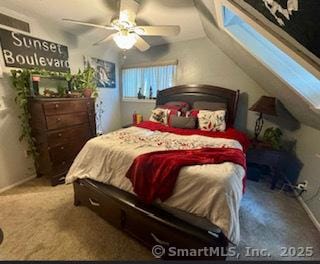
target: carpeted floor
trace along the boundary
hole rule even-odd
[[[151,252],[126,234],[114,228],[85,207],[73,207],[73,187],[62,185],[52,188],[45,179],[38,178],[20,186],[0,194],[0,226],[4,234],[4,239],[0,247],[0,260],[148,260],[153,259]],[[273,192],[263,183],[248,182],[248,189],[242,201],[240,216],[241,228],[241,241],[236,250],[240,253],[240,259],[246,259],[253,260],[262,258],[245,256],[249,248],[267,249],[271,256],[264,259],[273,260],[278,259],[283,260],[298,259],[302,258],[280,258],[281,247],[309,247],[313,247],[314,255],[309,260],[320,260],[320,235],[309,219],[302,207],[295,199],[278,192]]]

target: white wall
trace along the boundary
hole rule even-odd
[[[83,55],[107,60],[108,61],[116,63],[116,88],[99,88],[99,97],[96,102],[101,101],[103,102],[102,107],[104,112],[102,118],[101,124],[102,128],[102,132],[106,133],[120,128],[121,126],[120,92],[119,85],[119,50],[111,41],[109,45],[92,46],[93,39],[83,36],[79,39],[77,48],[73,49],[69,51],[71,70],[73,71],[77,71],[77,69],[83,67]],[[97,123],[98,130],[99,128]]]
[[[246,128],[253,129],[256,116],[255,114],[247,110],[259,97],[267,93],[261,89],[258,84],[254,81],[239,67],[215,45],[207,38],[202,38],[193,40],[158,46],[154,47],[148,51],[143,53],[133,50],[127,53],[127,57],[123,64],[126,65],[149,62],[158,62],[177,59],[179,62],[177,69],[177,85],[184,84],[207,84],[219,86],[235,90],[239,89],[241,93],[237,122],[237,127],[245,131]],[[154,107],[154,103],[143,103],[121,102],[122,116],[122,124],[127,124],[131,122],[131,116],[134,110],[144,114],[144,118],[148,118],[150,114],[150,110]]]
[[[318,157],[316,156],[320,154],[320,131],[315,129],[308,126],[302,125],[300,129],[293,134],[297,141],[296,151],[297,155],[304,165],[304,166],[300,174],[299,181],[300,182],[307,180],[308,182],[307,192],[303,194],[303,198],[310,209],[320,224],[320,193],[312,199],[310,200],[311,197],[315,195],[318,191],[320,187],[320,156]]]
[[[0,191],[16,183],[35,175],[33,163],[31,159],[26,157],[24,153],[27,147],[24,142],[19,142],[20,126],[18,118],[19,112],[14,102],[15,94],[9,80],[9,69],[4,66],[2,55],[1,56],[1,65],[4,75],[0,82],[0,96],[4,96],[7,106],[7,110],[0,112]],[[104,47],[94,48],[84,41],[78,39],[74,36],[58,29],[54,25],[50,25],[47,21],[39,21],[7,9],[0,8],[0,12],[16,17],[30,23],[31,29],[31,36],[37,37],[66,45],[69,49],[69,53],[71,70],[74,72],[79,68],[83,68],[83,55],[94,56],[116,63],[118,68],[118,50],[113,47],[108,48]],[[116,129],[120,127],[120,111],[119,88],[117,85],[116,89],[103,89],[99,95],[104,102],[104,114],[102,118],[103,122],[103,131],[106,132]],[[119,84],[118,71],[117,69],[117,84]]]

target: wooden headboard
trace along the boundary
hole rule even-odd
[[[173,101],[183,101],[189,103],[191,107],[195,101],[223,102],[227,104],[227,118],[226,122],[231,127],[234,123],[236,115],[239,96],[239,90],[236,91],[225,88],[218,87],[209,85],[181,85],[173,87],[160,91],[157,97],[156,105],[162,105],[168,102]]]

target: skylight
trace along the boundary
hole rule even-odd
[[[270,41],[259,33],[254,28],[244,21],[237,15],[225,6],[223,10],[224,20],[224,26],[227,31],[251,53],[293,88],[316,109],[320,109],[320,80],[304,68]]]

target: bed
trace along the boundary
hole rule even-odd
[[[244,167],[231,163],[209,165],[191,166],[181,169],[172,197],[163,202],[157,201],[150,205],[142,202],[134,193],[130,181],[124,176],[135,156],[161,148],[159,141],[168,143],[175,142],[173,149],[178,145],[201,144],[208,146],[237,148],[243,150],[242,145],[235,139],[231,137],[221,138],[211,138],[201,135],[179,135],[156,129],[148,129],[134,126],[113,132],[91,140],[86,145],[75,160],[66,178],[66,183],[73,183],[74,189],[74,204],[88,207],[110,223],[128,233],[150,248],[160,244],[163,248],[173,247],[194,249],[208,247],[212,247],[217,250],[209,256],[200,256],[216,259],[225,259],[225,249],[231,244],[237,244],[240,238],[238,213],[242,194],[242,185],[245,174]],[[233,126],[236,115],[239,92],[224,88],[206,85],[184,85],[170,88],[159,92],[156,105],[161,105],[173,101],[183,101],[192,104],[197,101],[224,102],[227,107],[227,113],[226,122],[229,127]],[[173,258],[167,251],[162,252],[158,257]]]

